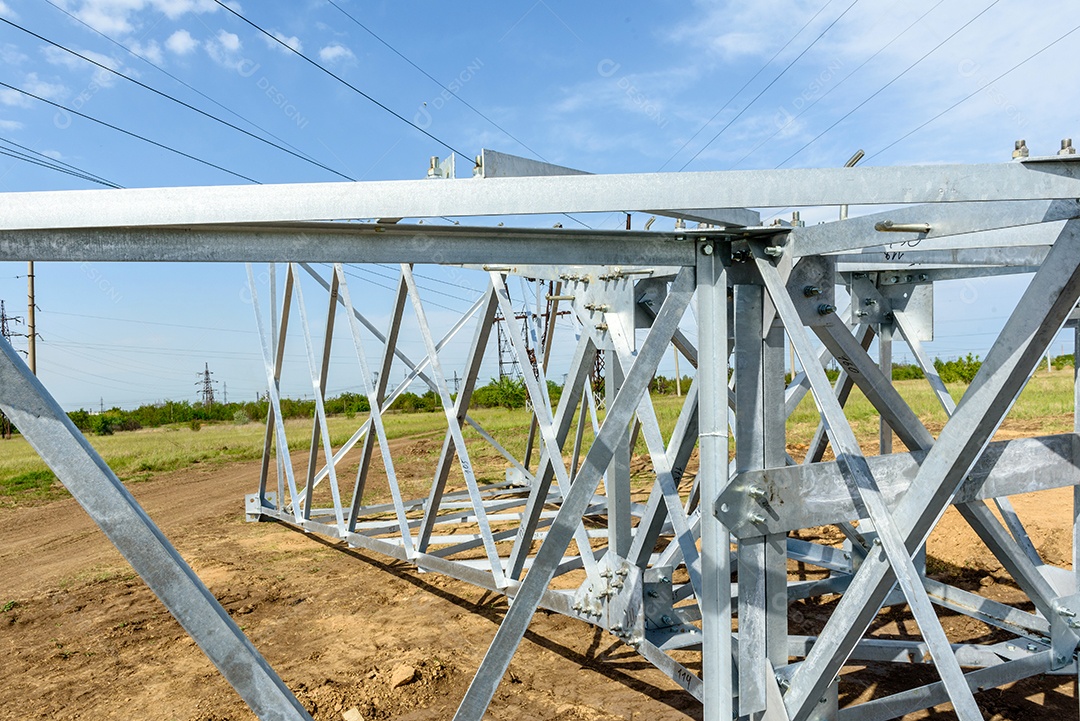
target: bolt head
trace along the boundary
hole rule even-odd
[[[712,254],[714,251],[713,244],[704,244],[701,249],[703,254],[707,256]]]

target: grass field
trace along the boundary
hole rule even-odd
[[[197,432],[183,425],[89,437],[90,442],[122,480],[130,482],[148,479],[155,474],[202,464],[221,464],[261,458],[265,428],[262,423],[232,424],[205,424]],[[1060,433],[1072,430],[1073,397],[1072,368],[1061,371],[1041,372],[1034,377],[1010,413],[1008,421],[1022,424],[1027,432],[1034,434]],[[22,436],[0,442],[0,506],[45,502],[67,493]],[[474,409],[470,414],[512,453],[520,458],[524,452],[530,418],[524,411],[500,409]],[[430,436],[440,443],[445,429],[445,420],[441,413],[393,413],[384,417],[389,438],[396,439]],[[947,418],[924,380],[897,381],[898,389],[925,424],[936,434]],[[847,416],[860,439],[877,438],[878,415],[862,394],[855,391],[847,404]],[[819,421],[812,399],[807,396],[788,421],[788,444],[808,444]],[[500,472],[505,463],[472,429],[466,426],[465,439],[479,447],[474,463],[487,472]],[[363,415],[350,418],[339,415],[329,417],[331,440],[337,450],[366,419]],[[654,396],[654,402],[665,436],[675,424],[683,399],[671,396]],[[311,421],[293,420],[285,423],[291,449],[306,449],[310,443]],[[958,401],[968,386],[956,385],[949,389]],[[636,453],[645,453],[644,443],[639,440]],[[588,426],[585,433],[586,448],[592,434]]]

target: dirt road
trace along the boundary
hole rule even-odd
[[[453,714],[505,611],[505,602],[470,586],[362,552],[333,549],[327,543],[276,524],[248,524],[243,521],[242,497],[256,488],[257,462],[213,468],[196,467],[130,486],[133,493],[317,719],[342,719],[342,713],[356,707],[365,719],[449,719]],[[0,680],[0,719],[142,719],[213,720],[253,718],[239,699],[76,504],[71,498],[35,508],[0,509]],[[616,640],[561,616],[541,613],[534,621],[488,714],[491,719],[699,719],[700,706]],[[934,571],[1004,601],[1016,592],[1002,570],[951,510],[929,546]],[[1075,680],[1048,678],[978,696],[989,719],[1076,718]],[[1069,562],[1071,489],[1018,499],[1019,514],[1031,525],[1035,542],[1052,561]],[[867,667],[845,675],[840,691],[847,699],[898,686],[886,667]],[[953,640],[981,637],[990,630],[966,618],[945,619]],[[883,617],[882,632],[911,631]]]

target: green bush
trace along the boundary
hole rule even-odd
[[[958,382],[968,384],[972,381],[981,367],[982,363],[978,356],[969,353],[964,357],[943,362],[940,358],[935,358],[934,366],[942,380],[946,383],[954,383]]]

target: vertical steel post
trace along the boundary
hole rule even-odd
[[[893,351],[893,324],[883,321],[880,325],[878,332],[879,365],[883,374],[891,383],[892,379]],[[891,427],[885,419],[881,417],[879,432],[879,451],[882,456],[893,452],[893,433]]]
[[[721,248],[708,241],[699,243],[696,268],[699,351],[698,375],[700,380],[699,423],[699,441],[701,504],[702,597],[700,601],[703,631],[702,658],[704,721],[727,721],[732,718],[733,704],[732,671],[730,533],[712,513],[713,504],[728,482],[727,376],[728,354],[727,273],[720,257]]]

